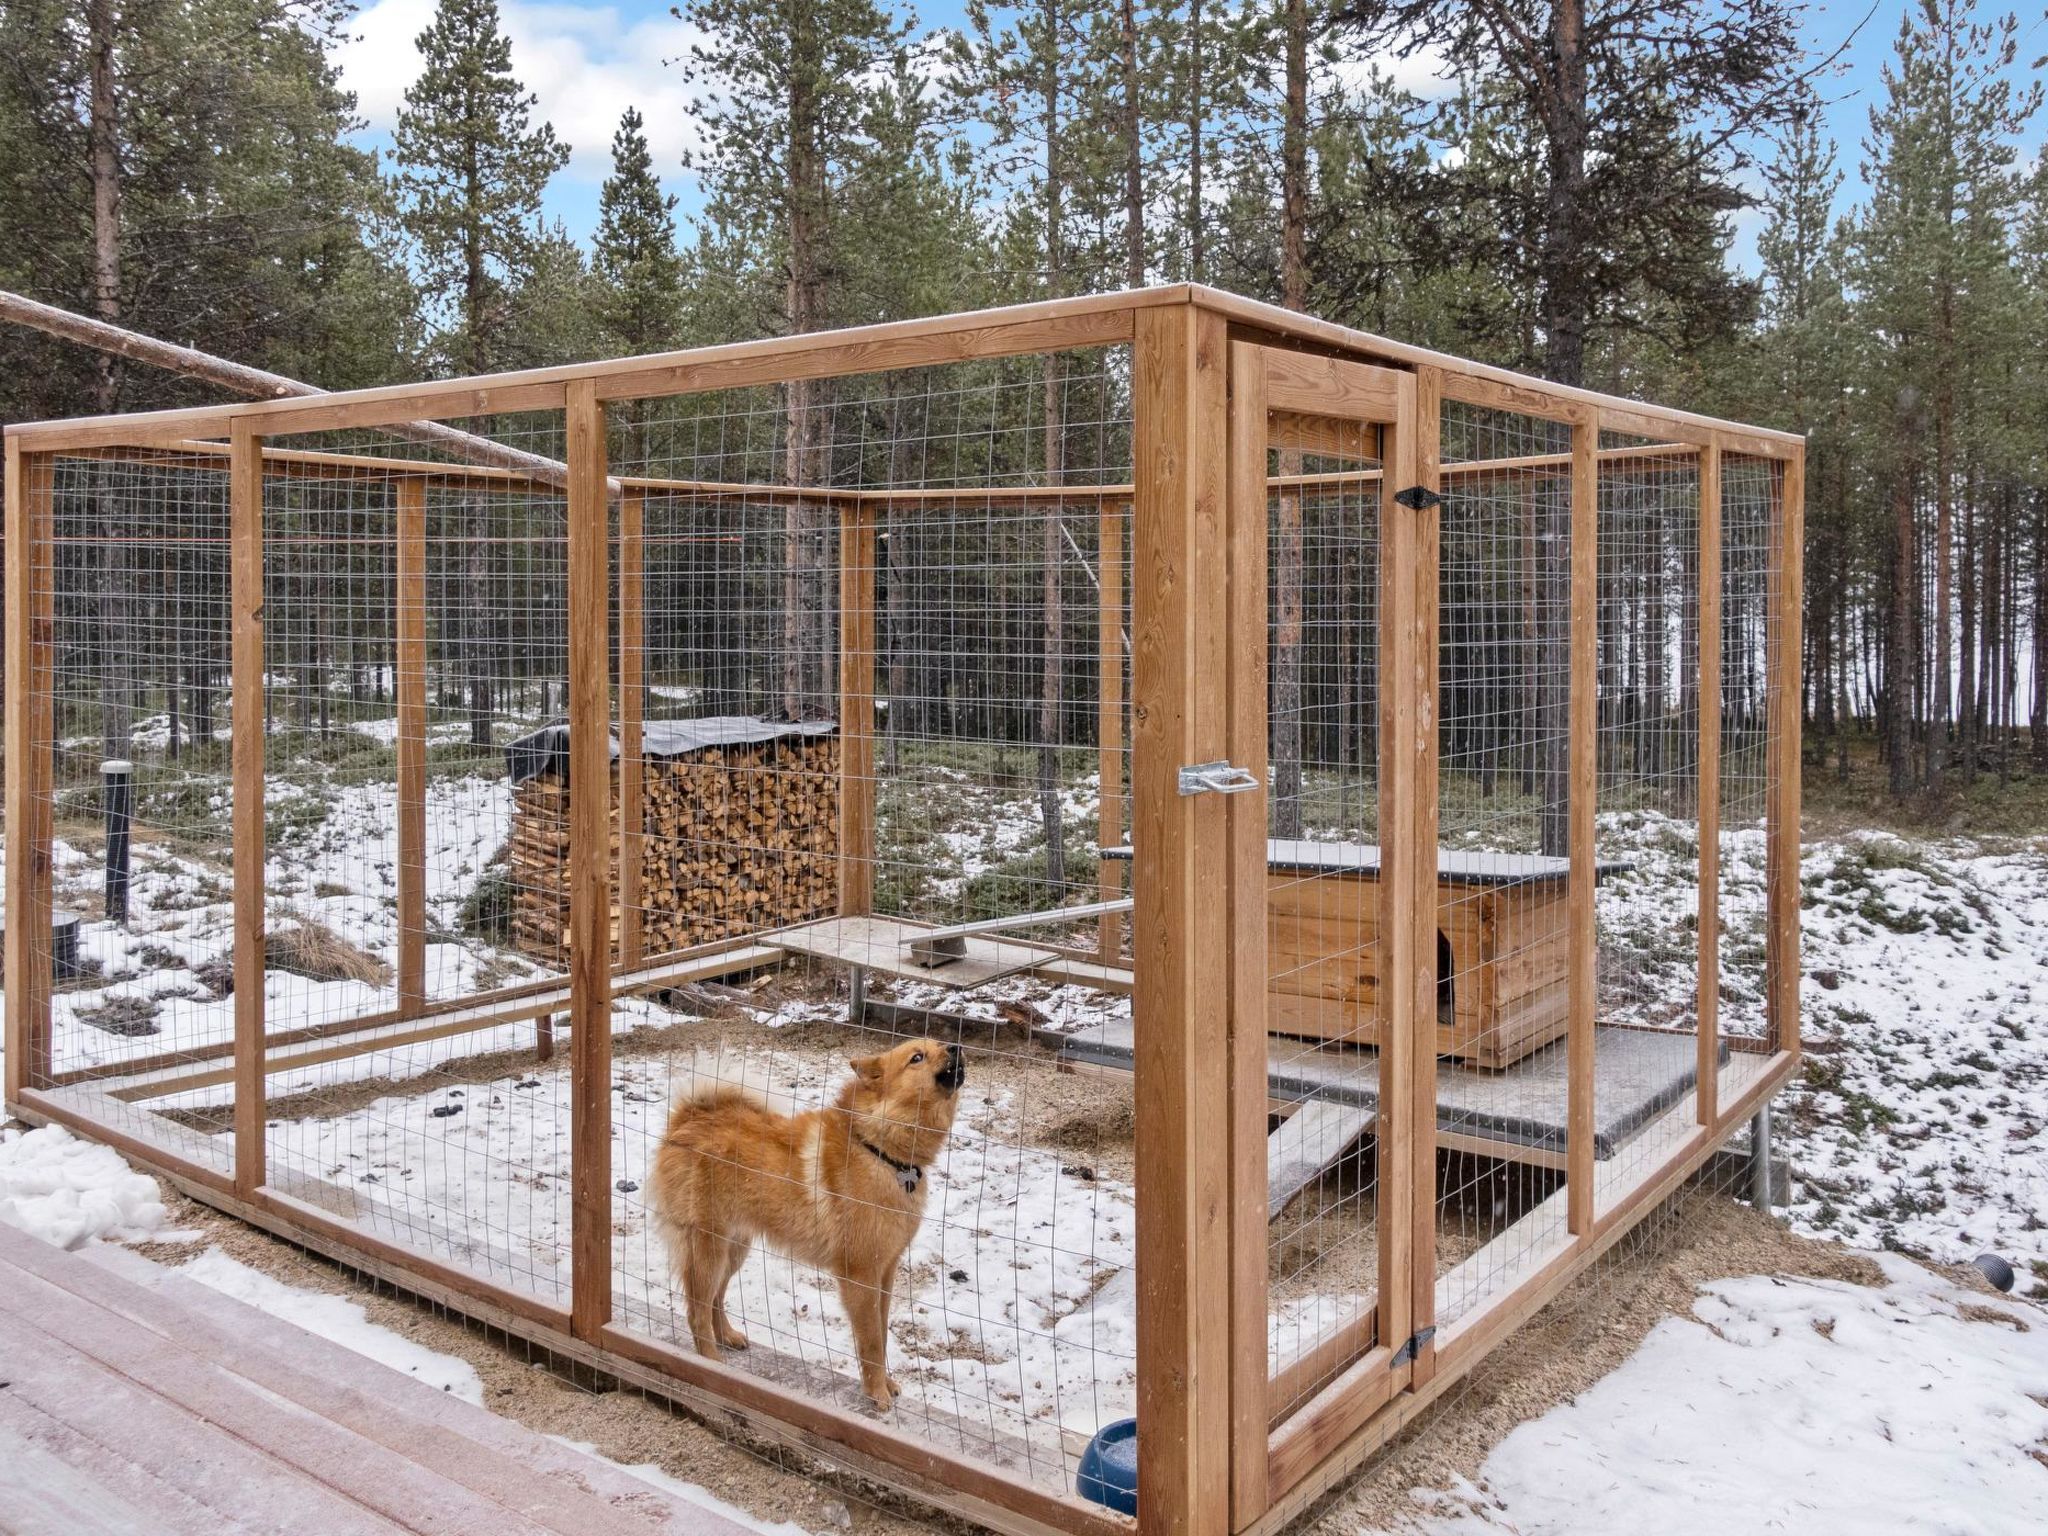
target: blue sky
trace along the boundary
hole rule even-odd
[[[596,223],[599,186],[608,168],[610,136],[625,105],[637,105],[646,117],[656,164],[686,215],[697,203],[696,187],[678,163],[690,139],[689,89],[670,60],[687,52],[691,33],[659,0],[500,0],[518,74],[540,96],[540,110],[574,148],[573,160],[550,186],[545,210],[586,241]],[[1808,45],[1816,61],[1846,46],[1839,71],[1823,81],[1829,130],[1841,144],[1846,200],[1857,195],[1859,148],[1871,102],[1881,91],[1880,69],[1896,37],[1904,0],[1815,0],[1805,16]],[[370,126],[363,141],[384,148],[402,95],[418,68],[413,41],[431,18],[435,0],[364,0],[337,58]],[[2021,9],[2023,38],[2017,75],[2048,50],[2048,23],[2041,0],[2029,0]],[[932,0],[916,9],[927,26],[954,22],[963,10],[957,0]],[[1738,216],[1737,259],[1749,259],[1756,215]],[[1400,71],[1404,84],[1424,92],[1432,86],[1425,65],[1410,64]],[[2028,131],[2027,153],[2038,154],[2045,134],[2039,117]]]

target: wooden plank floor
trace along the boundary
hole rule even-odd
[[[742,1535],[742,1528],[643,1480],[115,1248],[68,1254],[0,1224],[0,1530],[21,1536],[154,1533],[320,1532],[324,1536],[413,1532],[449,1536]]]

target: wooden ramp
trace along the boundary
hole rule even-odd
[[[741,1527],[593,1456],[585,1455],[116,1248],[66,1253],[0,1224],[0,1529],[18,1536],[184,1533],[201,1536],[288,1531],[334,1536],[415,1532],[449,1536],[744,1536]]]

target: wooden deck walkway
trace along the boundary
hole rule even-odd
[[[88,1536],[257,1533],[479,1536],[745,1536],[741,1527],[593,1456],[583,1454],[116,1248],[68,1254],[0,1224],[0,1530],[15,1536]]]

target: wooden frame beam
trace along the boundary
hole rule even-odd
[[[1136,1177],[1147,1192],[1136,1213],[1137,1316],[1140,1530],[1222,1536],[1229,1527],[1229,1332],[1214,1325],[1228,1307],[1228,1139],[1213,1132],[1226,1122],[1228,1094],[1221,1074],[1209,1068],[1227,1052],[1229,979],[1226,905],[1227,813],[1225,796],[1177,794],[1178,767],[1225,756],[1228,571],[1225,538],[1228,355],[1223,323],[1190,305],[1141,312],[1133,362],[1137,479],[1133,579],[1133,771]]]
[[[265,728],[264,595],[264,474],[261,439],[250,429],[237,426],[230,444],[232,776],[233,880],[234,1076],[235,1189],[247,1199],[265,1182],[266,924]]]
[[[586,1344],[596,1344],[611,1315],[612,1086],[609,893],[610,733],[608,558],[610,540],[605,413],[592,385],[584,381],[570,388],[566,409],[570,475],[567,526],[569,685],[569,980],[571,988],[572,1332]]]
[[[840,589],[839,664],[839,913],[845,917],[872,911],[875,873],[876,782],[875,749],[875,695],[877,555],[877,516],[875,506],[862,500],[842,504],[839,535]]]
[[[1569,656],[1570,671],[1567,835],[1570,860],[1567,901],[1569,909],[1568,994],[1568,1229],[1575,1234],[1589,1232],[1593,1218],[1595,1142],[1595,1036],[1597,1000],[1597,942],[1595,818],[1597,790],[1598,584],[1599,421],[1592,410],[1580,409],[1572,423]]]
[[[639,965],[643,957],[642,873],[645,853],[645,652],[644,493],[630,485],[620,497],[618,531],[618,624],[619,844],[617,882],[619,912],[618,966],[628,970]]]
[[[8,439],[5,454],[5,730],[6,734],[5,1097],[11,1103],[48,1080],[52,1062],[51,1032],[53,855],[52,760],[54,593],[46,573],[53,560],[54,485],[52,460],[25,453],[19,443]]]

